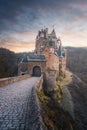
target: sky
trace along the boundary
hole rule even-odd
[[[6,48],[11,50],[15,52],[28,52],[34,50],[35,44],[35,39],[38,32],[38,30],[39,30],[46,27],[47,28],[49,28],[49,34],[52,30],[54,25],[57,37],[60,37],[62,42],[63,46],[85,47],[87,47],[87,0],[0,0],[0,47]]]

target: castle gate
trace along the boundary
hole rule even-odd
[[[33,76],[37,76],[37,77],[41,76],[41,68],[39,66],[35,66],[33,69]]]

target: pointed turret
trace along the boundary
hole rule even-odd
[[[59,45],[60,57],[62,57],[62,43],[60,37],[59,40],[60,45]]]
[[[56,36],[55,29],[53,29],[51,33],[52,38],[56,38]]]

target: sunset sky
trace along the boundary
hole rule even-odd
[[[49,32],[53,29],[53,25],[54,25],[56,32],[57,36],[61,38],[63,46],[68,46],[83,47],[87,47],[87,0],[0,0],[0,47],[8,48],[9,49],[16,52],[32,51],[34,48],[35,44],[35,40],[38,30],[40,30],[42,28],[47,27],[49,28]]]

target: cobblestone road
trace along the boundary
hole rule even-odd
[[[31,78],[21,81],[11,84],[5,87],[0,87],[0,130],[27,130],[31,129],[29,127],[29,121],[28,123],[29,118],[28,113],[30,113],[29,109],[31,104],[29,104],[30,100],[30,97],[32,89],[35,85],[38,79],[39,78],[32,77],[34,78]]]

